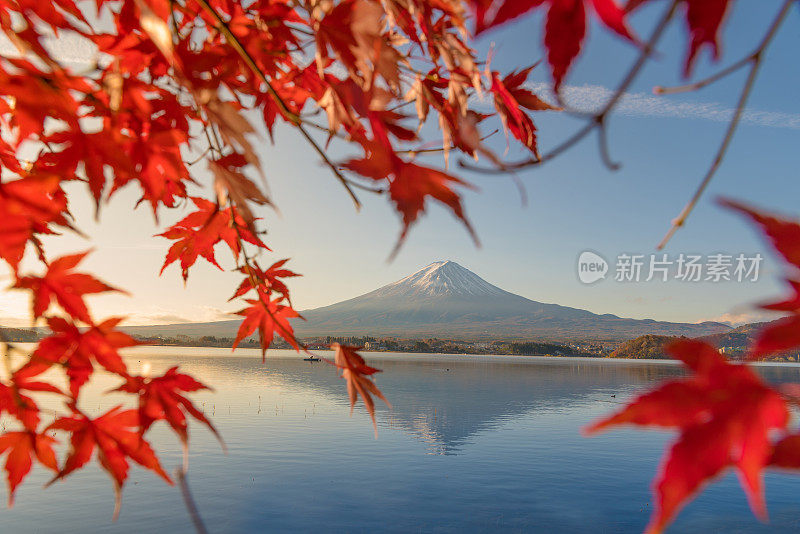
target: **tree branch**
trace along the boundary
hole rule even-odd
[[[195,502],[190,491],[186,477],[186,472],[184,468],[177,468],[175,472],[176,479],[178,480],[179,485],[184,502],[197,534],[208,534],[208,531],[205,526]]]
[[[680,213],[672,222],[671,226],[657,247],[658,251],[663,249],[677,231],[685,222],[702,196],[718,169],[725,156],[739,123],[749,97],[762,62],[764,53],[773,39],[786,16],[793,0],[785,0],[784,3],[755,52],[746,58],[750,65],[750,69],[737,103],[737,107],[710,167],[689,201]],[[729,74],[723,70],[722,75]],[[717,76],[717,80],[723,76]]]
[[[653,88],[653,92],[658,95],[665,95],[696,91],[714,83],[719,80],[737,71],[756,60],[756,51],[722,70],[704,79],[685,85],[669,87],[657,86]]]
[[[361,204],[345,178],[337,168],[335,164],[328,158],[326,153],[303,126],[301,118],[291,110],[276,91],[264,73],[256,63],[254,59],[244,47],[218,12],[205,0],[196,0],[200,5],[218,24],[217,28],[226,38],[230,44],[237,52],[244,62],[266,87],[268,92],[283,113],[299,130],[303,136],[319,155],[341,183],[352,199],[356,208],[360,210]]]

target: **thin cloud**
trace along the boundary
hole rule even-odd
[[[615,114],[638,117],[689,119],[698,119],[716,122],[729,122],[736,109],[717,102],[683,102],[661,96],[638,92],[624,94],[615,108]],[[582,85],[562,87],[563,98],[570,106],[581,112],[590,113],[599,111],[614,94],[611,89],[598,85]],[[743,123],[759,126],[777,128],[800,129],[800,113],[792,113],[746,109],[741,119]],[[554,100],[550,85],[546,83],[532,83],[528,86],[536,92]]]
[[[724,323],[735,327],[740,326],[745,324],[763,322],[773,320],[777,317],[773,315],[757,311],[743,311],[733,310],[731,311],[717,316],[696,321],[697,324],[708,321]]]
[[[134,311],[126,318],[125,325],[130,326],[184,323],[221,321],[234,319],[238,317],[237,315],[211,306],[200,306],[193,309],[187,313],[182,313],[167,309],[155,306],[151,306],[149,309],[138,312]]]

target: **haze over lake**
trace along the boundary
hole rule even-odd
[[[630,361],[558,358],[367,354],[367,361],[383,369],[376,382],[392,403],[392,410],[378,403],[378,440],[360,401],[351,419],[344,383],[327,363],[308,363],[289,351],[271,351],[264,365],[257,352],[199,348],[147,347],[128,352],[127,362],[133,371],[148,361],[156,374],[175,364],[216,389],[193,397],[224,436],[229,450],[225,456],[213,436],[198,424],[192,424],[189,482],[209,532],[399,532],[641,532],[651,509],[649,485],[669,434],[624,429],[588,439],[579,435],[582,426],[614,409],[650,383],[682,373],[674,362]],[[132,467],[119,520],[112,524],[113,496],[109,477],[94,465],[43,491],[48,474],[36,467],[31,479],[19,489],[15,508],[3,511],[3,532],[25,533],[106,532],[194,532],[178,490],[138,467]],[[800,478],[770,472],[765,483],[772,524],[763,526],[753,517],[733,475],[712,486],[682,512],[669,532],[796,532],[800,525]],[[86,391],[81,406],[90,413],[107,410],[127,397],[101,394],[118,384],[111,376],[99,376]],[[171,473],[180,462],[180,446],[160,422],[151,433],[165,468]],[[771,381],[800,381],[800,366],[759,365],[758,369]]]

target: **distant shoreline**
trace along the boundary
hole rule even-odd
[[[319,336],[297,340],[309,350],[326,350],[333,342],[359,347],[364,353],[386,353],[519,356],[548,357],[567,357],[591,359],[610,358],[625,360],[671,360],[664,347],[679,337],[647,334],[623,342],[574,340],[567,341],[529,340],[504,340],[484,341],[432,338],[418,338],[402,339],[394,337],[352,336]],[[727,333],[699,338],[715,346],[731,360],[742,360],[762,324],[752,324]],[[204,336],[149,336],[133,335],[135,339],[144,345],[161,346],[231,349],[235,339],[228,337]],[[43,329],[17,329],[0,327],[3,340],[13,343],[34,343],[47,335]],[[800,351],[772,356],[768,361],[779,362],[800,362]],[[239,348],[259,349],[260,345],[255,338],[246,338],[239,343]],[[293,348],[282,339],[276,339],[271,348],[288,349]]]
[[[428,354],[537,356],[566,357],[601,358],[608,356],[611,352],[611,348],[600,344],[583,342],[561,343],[541,341],[508,341],[478,342],[443,339],[412,339],[402,340],[393,338],[379,339],[368,337],[363,338],[345,337],[328,337],[324,339],[316,338],[298,341],[309,350],[326,350],[331,343],[340,343],[360,347],[362,352],[376,353],[385,352],[417,353]],[[203,338],[186,339],[155,340],[151,338],[139,340],[145,343],[157,346],[207,347],[232,348],[233,342],[227,338],[208,339],[204,344]],[[239,348],[259,348],[258,342],[246,340],[239,344]],[[278,341],[270,348],[292,349],[286,342]]]

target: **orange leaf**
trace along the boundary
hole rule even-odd
[[[50,483],[63,478],[88,463],[96,448],[98,461],[103,469],[107,471],[113,480],[116,497],[114,517],[118,515],[121,502],[121,491],[128,475],[128,458],[154,472],[171,485],[171,480],[160,464],[152,448],[138,431],[139,423],[138,412],[134,410],[122,410],[118,405],[96,419],[90,419],[73,407],[74,416],[58,418],[46,430],[63,430],[71,433],[70,442],[70,449],[64,465]]]
[[[21,369],[25,370],[30,366],[59,364],[64,366],[69,380],[71,396],[76,399],[81,387],[88,381],[94,370],[93,361],[99,364],[108,371],[124,377],[128,377],[127,368],[119,353],[119,349],[140,344],[125,333],[114,329],[122,319],[116,318],[109,319],[98,325],[94,325],[87,329],[80,329],[76,325],[61,318],[47,318],[52,335],[41,340],[33,354],[30,363]]]
[[[270,290],[280,293],[290,302],[289,295],[289,290],[285,283],[280,278],[296,277],[303,276],[290,270],[282,268],[289,259],[287,258],[274,263],[266,270],[262,270],[255,261],[253,267],[244,266],[239,269],[240,272],[246,275],[242,281],[234,294],[229,300],[242,296],[253,289],[252,280],[250,274],[259,283]]]
[[[207,426],[221,442],[221,438],[213,425],[181,392],[192,392],[209,388],[188,375],[177,373],[177,366],[171,368],[163,375],[159,377],[131,377],[117,390],[139,394],[139,417],[140,431],[144,434],[156,420],[165,420],[178,435],[184,444],[188,444],[188,429],[186,415],[188,413]]]
[[[139,19],[142,28],[166,58],[172,61],[174,54],[174,46],[171,31],[166,21],[152,10],[147,0],[134,0],[139,10]]]
[[[31,470],[33,458],[37,459],[44,466],[54,471],[58,470],[56,458],[52,445],[56,440],[48,435],[38,434],[33,431],[15,431],[3,433],[0,437],[0,454],[8,451],[5,466],[9,488],[9,506],[13,506],[15,490]]]
[[[269,198],[262,193],[255,183],[245,176],[239,169],[247,164],[244,157],[238,154],[232,154],[210,162],[210,169],[215,177],[215,188],[220,204],[224,205],[229,202],[234,205],[248,227],[253,231],[253,224],[256,219],[249,206],[249,202],[259,205],[271,205]]]
[[[391,408],[390,404],[370,377],[381,370],[368,366],[360,355],[356,351],[361,348],[333,343],[330,348],[335,351],[334,364],[341,370],[342,378],[346,379],[351,408],[351,415],[358,396],[360,395],[373,423],[376,439],[377,437],[377,428],[375,416],[375,405],[371,395],[375,395],[382,400]]]
[[[65,217],[67,213],[67,200],[61,188],[59,179],[55,175],[45,177],[32,177],[0,183],[0,242],[0,257],[16,269],[24,254],[26,243],[33,238],[36,233],[54,233],[47,226],[51,223],[69,226]]]
[[[469,186],[465,182],[439,170],[404,161],[385,147],[385,143],[367,142],[364,146],[366,153],[366,158],[351,160],[341,165],[346,168],[375,180],[389,179],[389,196],[402,216],[403,226],[397,247],[402,244],[410,227],[424,210],[426,200],[429,196],[449,207],[455,216],[460,219],[476,242],[477,238],[471,225],[466,217],[460,197],[451,187],[455,185]]]
[[[170,247],[161,270],[161,274],[172,263],[179,259],[184,282],[188,277],[188,270],[201,256],[221,270],[221,266],[217,263],[214,251],[215,246],[221,241],[227,244],[235,257],[240,253],[239,238],[264,249],[270,250],[251,230],[245,221],[233,207],[222,209],[216,204],[200,197],[191,197],[192,201],[198,209],[158,236],[177,241]]]
[[[33,291],[33,315],[37,318],[43,316],[53,299],[71,316],[86,323],[92,322],[89,312],[83,299],[84,295],[100,293],[118,290],[100,281],[88,274],[71,272],[89,252],[63,256],[50,263],[46,274],[42,277],[35,276],[21,277],[15,286]]]
[[[283,299],[270,300],[263,290],[259,288],[259,299],[247,299],[246,302],[252,306],[236,313],[245,317],[238,330],[233,346],[234,350],[242,340],[258,329],[263,360],[276,332],[293,347],[299,351],[299,346],[291,326],[288,320],[292,318],[302,317],[290,306],[278,303]]]

